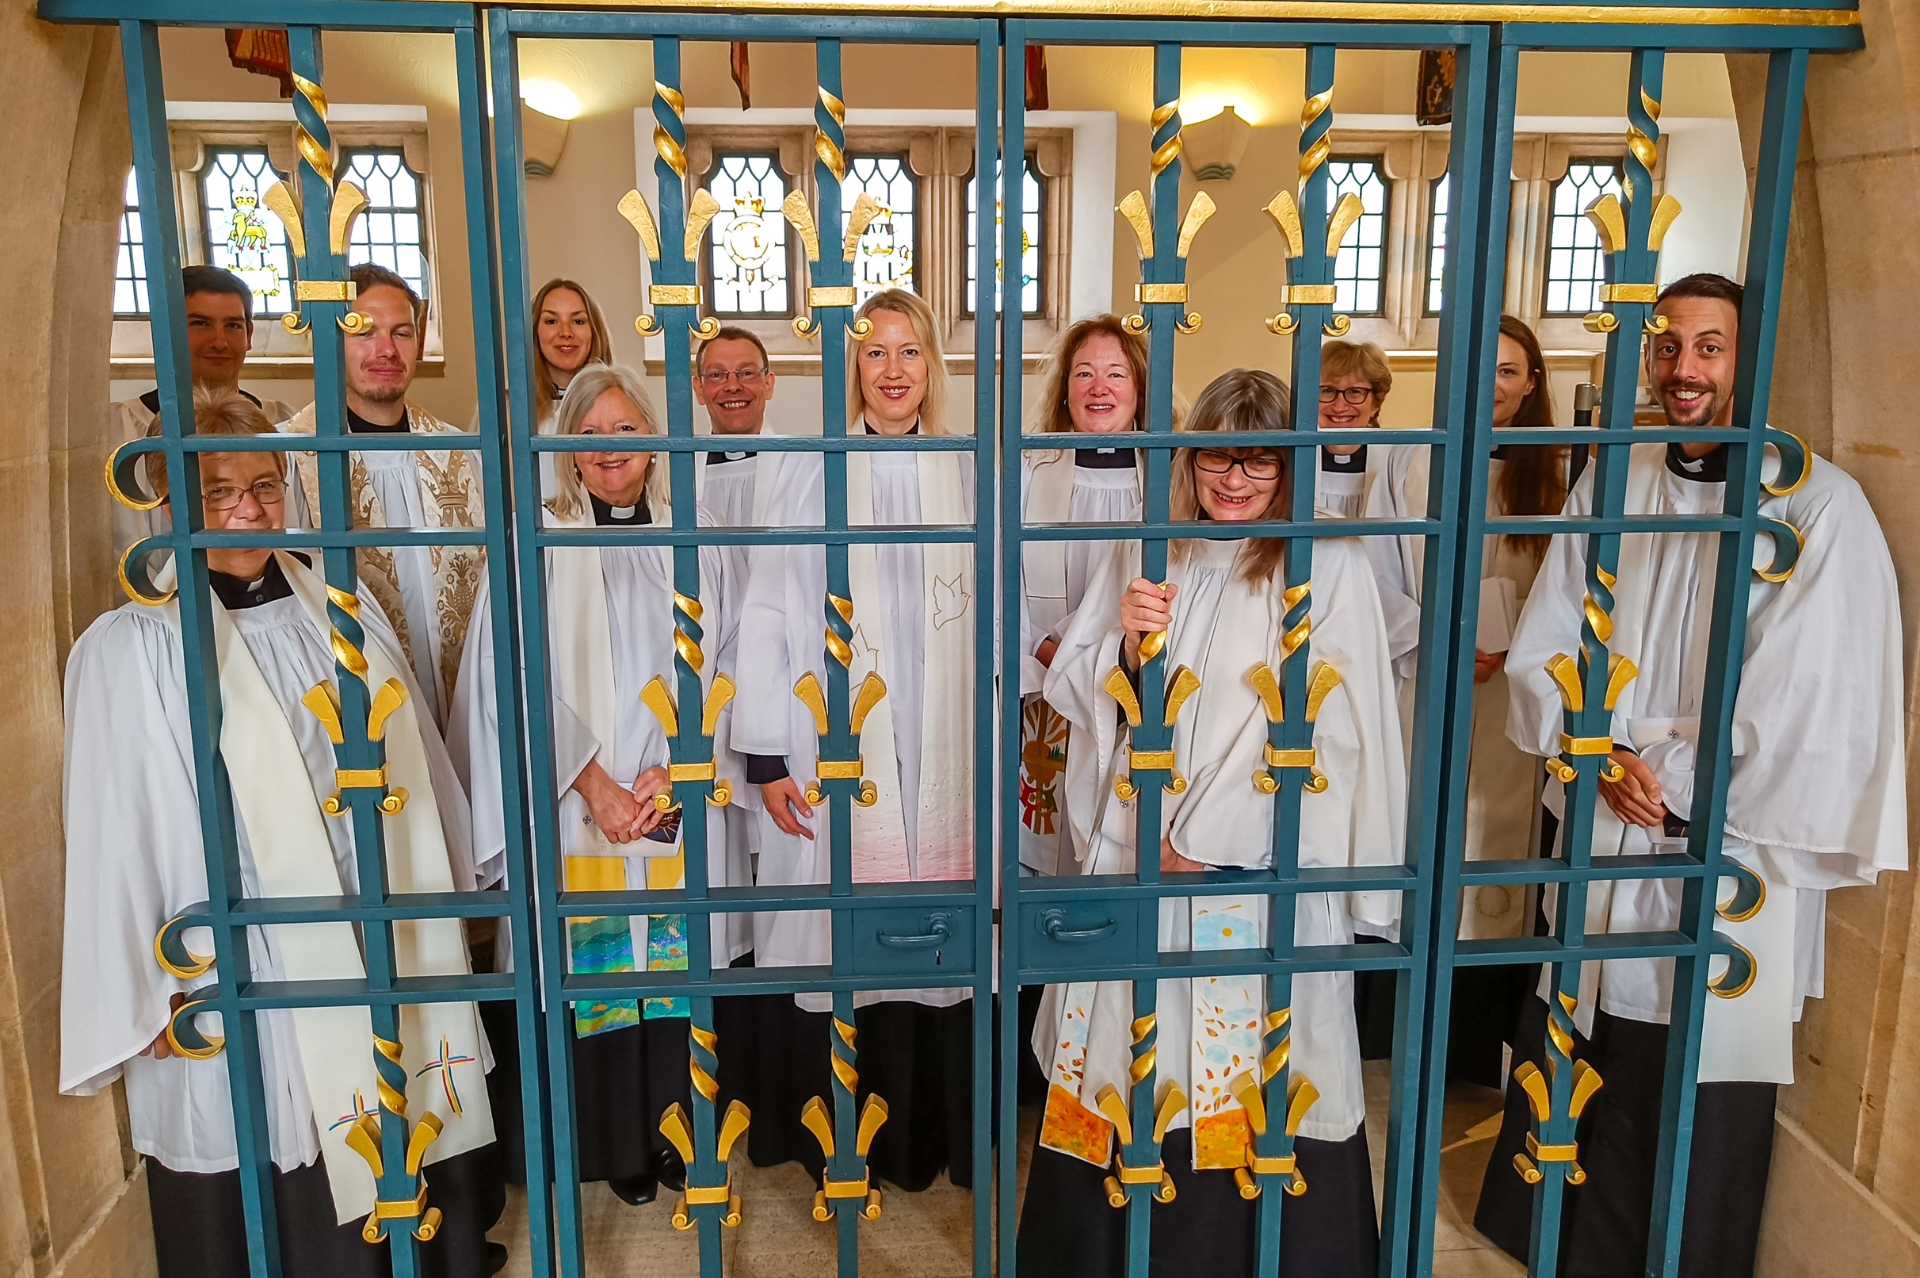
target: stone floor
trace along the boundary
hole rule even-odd
[[[817,1278],[835,1271],[834,1230],[810,1217],[814,1184],[796,1164],[758,1170],[736,1150],[732,1174],[743,1201],[743,1224],[725,1234],[727,1278]],[[1472,1210],[1498,1125],[1500,1092],[1459,1084],[1448,1093],[1433,1274],[1438,1278],[1503,1278],[1524,1273],[1524,1268],[1494,1248],[1470,1226]],[[971,1278],[972,1196],[943,1179],[921,1194],[886,1192],[883,1218],[860,1226],[862,1278]],[[698,1271],[695,1236],[671,1229],[669,1200],[634,1209],[621,1203],[601,1184],[583,1190],[588,1278],[688,1278]],[[1367,1065],[1369,1144],[1373,1154],[1377,1202],[1384,1174],[1384,1130],[1388,1078],[1385,1061]],[[507,1243],[514,1256],[505,1272],[508,1278],[531,1278],[525,1244],[525,1198],[516,1190],[494,1238]],[[1019,1172],[1022,1187],[1038,1111],[1022,1109]]]

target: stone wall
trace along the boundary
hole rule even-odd
[[[6,423],[0,437],[0,571],[0,651],[7,653],[8,696],[0,701],[0,740],[7,742],[9,782],[0,809],[7,838],[0,845],[0,1274],[134,1278],[154,1271],[145,1187],[124,1136],[125,1118],[118,1091],[85,1100],[57,1095],[64,865],[60,812],[62,769],[61,676],[74,636],[115,596],[110,574],[73,566],[105,564],[111,552],[100,502],[105,443],[109,318],[95,301],[109,290],[120,197],[129,147],[117,32],[104,28],[53,27],[36,20],[30,0],[5,0],[0,15],[0,171],[10,175],[0,207],[0,396]]]
[[[1920,610],[1920,506],[1911,497],[1920,475],[1920,427],[1914,407],[1920,381],[1908,308],[1920,285],[1920,246],[1911,233],[1920,180],[1920,66],[1909,76],[1910,57],[1920,56],[1920,9],[1899,0],[1861,0],[1867,48],[1858,54],[1811,60],[1770,418],[1774,423],[1809,437],[1820,451],[1860,480],[1885,529],[1901,586],[1911,715],[1916,612]],[[1912,874],[1886,876],[1877,887],[1832,893],[1828,914],[1825,999],[1810,1002],[1797,1036],[1796,1084],[1783,1090],[1759,1271],[1766,1277],[1920,1273],[1920,985]],[[1739,56],[1729,67],[1750,167],[1756,154],[1765,80],[1765,59]]]

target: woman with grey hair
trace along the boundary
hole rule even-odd
[[[642,694],[655,680],[676,691],[673,551],[664,545],[554,546],[546,551],[552,781],[557,796],[561,890],[671,889],[684,886],[680,822],[685,809],[661,812],[654,798],[671,793],[667,733]],[[683,1185],[684,1166],[657,1131],[661,1113],[675,1100],[690,1108],[686,1002],[680,999],[614,1000],[577,1003],[572,1007],[574,1096],[579,1179],[604,1180],[628,1204],[651,1201],[660,1183]],[[594,365],[576,374],[560,407],[556,435],[613,437],[617,450],[556,454],[554,495],[544,509],[548,529],[642,528],[673,523],[665,460],[629,446],[635,437],[662,435],[664,427],[638,374],[622,366]],[[482,861],[504,854],[506,834],[498,769],[498,726],[488,593],[483,585],[464,657],[451,736],[468,776],[476,841]],[[566,963],[575,974],[685,968],[686,916],[641,916],[568,919]],[[733,671],[734,617],[728,558],[720,548],[703,548],[700,557],[705,683]],[[747,866],[725,863],[724,810],[702,804],[695,815],[708,821],[711,884],[739,886],[750,882]],[[712,962],[722,968],[748,948],[746,919],[724,918],[712,935]],[[503,932],[500,966],[511,962]]]

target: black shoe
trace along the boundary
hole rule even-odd
[[[507,1265],[509,1258],[509,1249],[503,1244],[491,1241],[486,1241],[484,1251],[487,1275],[491,1276],[500,1273]]]
[[[658,1195],[658,1181],[652,1173],[642,1173],[634,1176],[609,1179],[607,1185],[620,1200],[631,1206],[638,1206],[653,1202]]]
[[[677,1193],[684,1191],[686,1183],[686,1167],[683,1159],[677,1150],[670,1148],[656,1152],[654,1162],[654,1171],[659,1184]]]

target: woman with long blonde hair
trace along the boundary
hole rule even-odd
[[[1260,791],[1269,718],[1251,671],[1283,672],[1287,582],[1283,540],[1244,535],[1290,514],[1292,450],[1234,445],[1236,432],[1288,430],[1287,386],[1265,371],[1236,369],[1214,380],[1195,403],[1172,468],[1171,517],[1221,535],[1173,542],[1164,584],[1142,578],[1137,545],[1115,542],[1096,572],[1044,681],[1046,697],[1070,723],[1065,810],[1085,874],[1133,875],[1139,855],[1157,856],[1162,871],[1263,870],[1272,864],[1275,799]],[[1258,1076],[1267,991],[1258,975],[1158,982],[1158,1070],[1191,1100],[1167,1131],[1160,1157],[1176,1191],[1156,1212],[1150,1272],[1237,1278],[1255,1273],[1257,1204],[1242,1198],[1232,1171],[1248,1164],[1248,1120],[1234,1088]],[[1297,850],[1302,868],[1389,863],[1403,854],[1405,777],[1378,595],[1366,557],[1351,539],[1318,539],[1314,547],[1310,645],[1302,657],[1336,676],[1314,722],[1315,769],[1326,783],[1303,799]],[[1114,1128],[1096,1109],[1107,1086],[1128,1095],[1136,1008],[1131,983],[1106,981],[1051,986],[1032,1043],[1048,1074],[1048,1099],[1023,1205],[1017,1251],[1021,1271],[1071,1278],[1107,1278],[1125,1271],[1126,1217],[1107,1206]],[[1371,1278],[1378,1250],[1351,972],[1322,972],[1292,977],[1291,1069],[1319,1091],[1295,1141],[1299,1170],[1314,1194],[1303,1211],[1287,1198],[1281,1274]],[[1173,756],[1188,785],[1163,805],[1163,826],[1138,849],[1137,813],[1114,789],[1132,743],[1113,689],[1115,672],[1138,683],[1144,637],[1164,633],[1164,672],[1185,668],[1200,680],[1174,722]],[[1186,897],[1162,905],[1158,941],[1161,952],[1257,948],[1267,943],[1269,896]],[[1398,920],[1395,893],[1300,896],[1291,907],[1295,945],[1348,945],[1357,926],[1388,933]]]
[[[681,819],[694,814],[706,821],[711,886],[748,886],[752,877],[744,856],[728,859],[724,809],[699,804],[662,814],[652,800],[669,790],[667,732],[640,696],[657,677],[675,688],[674,570],[672,549],[662,545],[550,546],[546,551],[552,761],[565,891],[682,888]],[[686,1010],[670,1000],[581,1002],[569,1009],[580,1180],[605,1180],[616,1196],[635,1206],[684,1184],[684,1168],[657,1126],[671,1103],[687,1105]],[[671,525],[672,515],[664,454],[615,449],[555,454],[555,493],[546,505],[547,528],[585,530]],[[504,856],[508,838],[497,761],[499,734],[489,592],[482,583],[462,666],[461,696],[449,730],[468,775],[474,837],[483,857]],[[641,915],[567,919],[565,963],[574,974],[685,967],[688,926],[706,926],[699,918]],[[556,416],[556,433],[624,441],[664,434],[663,422],[638,374],[622,365],[587,365],[573,377]],[[707,682],[733,667],[738,594],[724,547],[701,548],[699,594],[707,657],[700,673]],[[722,968],[750,948],[746,918],[726,914],[711,935],[712,963]],[[517,1113],[517,1081],[512,1070],[495,1089],[496,1106]],[[740,781],[732,757],[717,751],[721,773]],[[510,1022],[493,1028],[512,1042]]]
[[[559,406],[577,373],[590,365],[611,363],[613,357],[609,332],[600,308],[583,286],[564,277],[548,280],[536,293],[530,309],[534,351],[533,404],[536,434],[557,434],[556,420]],[[550,498],[555,492],[555,456],[547,453],[540,458],[543,493]]]
[[[848,592],[854,636],[848,676],[852,688],[879,674],[886,693],[864,722],[859,747],[876,801],[852,808],[850,836],[857,883],[972,879],[975,863],[973,722],[977,585],[971,543],[887,543],[848,547]],[[803,787],[821,747],[814,717],[793,690],[808,675],[828,686],[821,627],[828,587],[825,547],[815,544],[754,548],[744,609],[733,738],[761,811],[758,882],[772,886],[830,882],[831,808],[808,804]],[[910,1190],[924,1189],[946,1168],[955,1184],[970,1185],[970,991],[961,988],[860,992],[856,997],[861,1082],[893,1102],[893,1116],[870,1157],[874,1175]],[[848,358],[848,434],[894,437],[951,434],[957,425],[945,416],[946,376],[935,316],[919,296],[886,289],[858,308]],[[756,1122],[749,1153],[759,1166],[798,1159],[817,1175],[824,1163],[819,1146],[798,1120],[809,1096],[830,1094],[830,995],[753,999],[757,1043],[735,1059]],[[850,526],[970,525],[975,517],[971,460],[959,452],[874,451],[846,454],[846,517]],[[825,466],[820,452],[785,452],[771,476],[767,526],[820,527],[826,516]],[[755,918],[755,962],[759,967],[827,964],[833,952],[828,915],[785,911]]]

